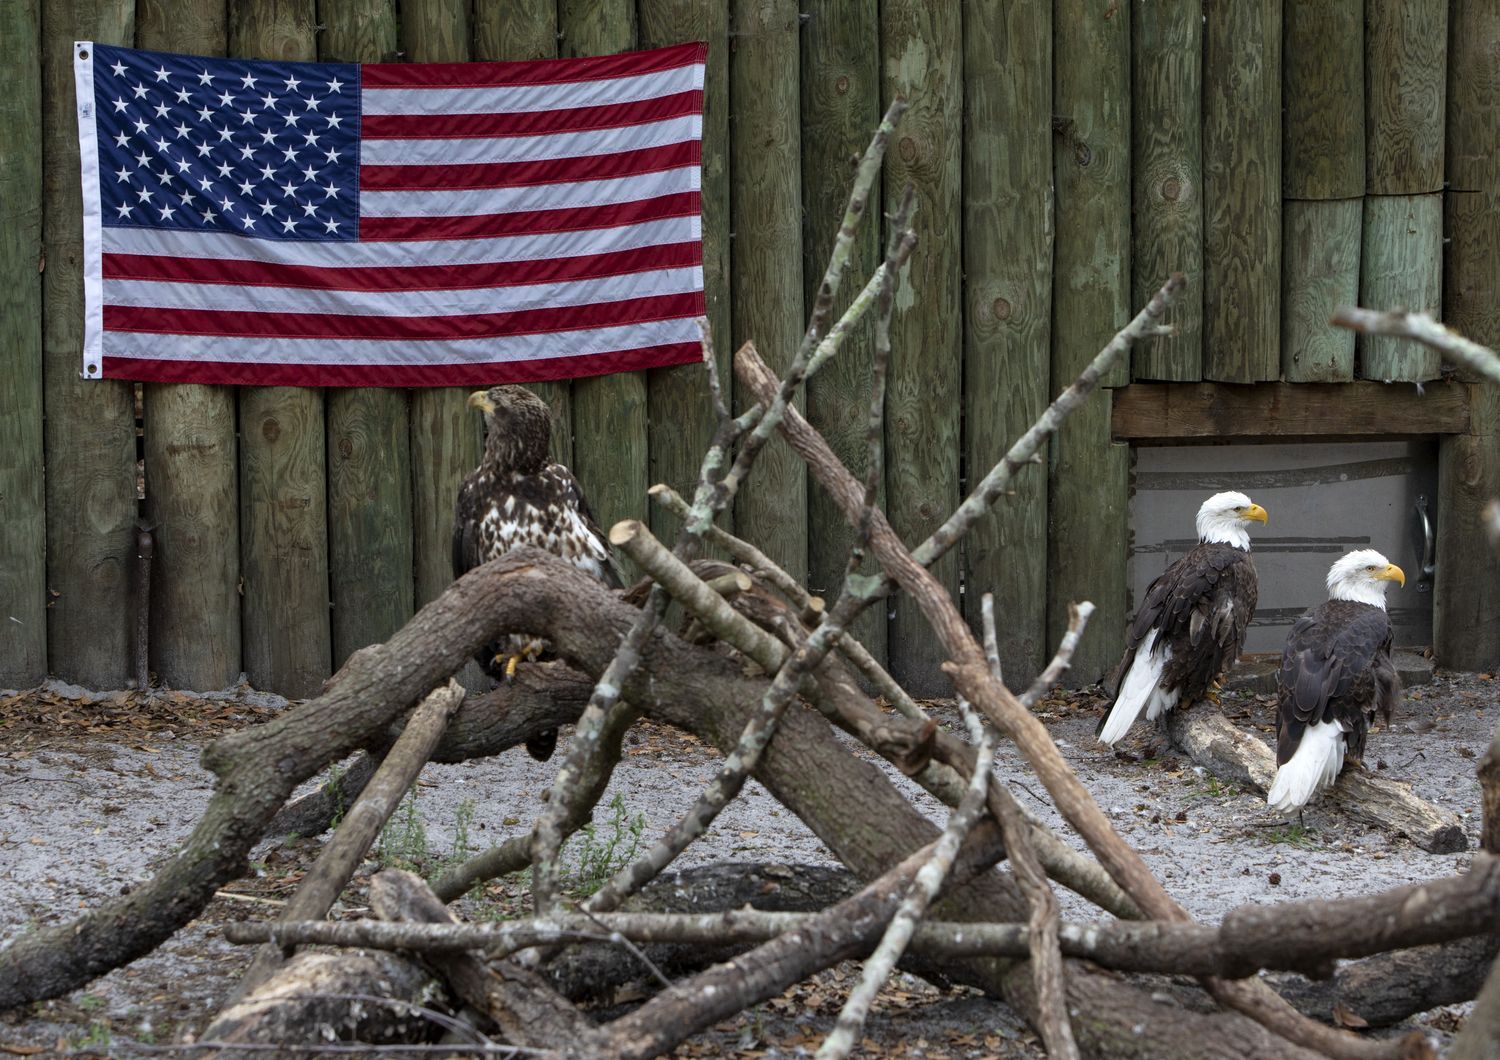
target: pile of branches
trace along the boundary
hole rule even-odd
[[[655,486],[652,500],[681,516],[683,529],[670,550],[637,521],[616,524],[610,537],[649,577],[628,597],[617,594],[551,555],[522,549],[467,573],[386,643],[358,651],[316,699],[208,746],[203,760],[219,781],[196,831],[151,881],[65,925],[32,930],[0,954],[0,1010],[64,993],[157,947],[201,912],[218,888],[245,873],[251,848],[273,829],[320,830],[319,808],[286,803],[295,786],[356,751],[366,765],[341,781],[360,794],[277,921],[230,924],[227,937],[259,948],[238,990],[195,1045],[203,1050],[330,1040],[433,1043],[436,1020],[453,1051],[648,1058],[842,960],[863,958],[864,970],[818,1056],[843,1057],[855,1046],[874,995],[898,963],[1000,996],[1036,1028],[1051,1056],[1385,1057],[1422,1055],[1423,1039],[1362,1036],[1326,1021],[1335,1002],[1355,1010],[1384,998],[1383,1023],[1453,998],[1454,967],[1483,968],[1500,899],[1500,861],[1481,852],[1465,874],[1356,899],[1239,908],[1216,925],[1195,923],[1113,828],[1029,708],[1061,675],[1092,608],[1080,603],[1050,666],[1021,696],[1000,681],[989,602],[981,644],[930,569],[1040,455],[1049,438],[1133,343],[1151,339],[1185,280],[1174,276],[1025,433],[929,539],[908,549],[877,505],[892,306],[902,266],[916,245],[910,190],[895,208],[885,260],[837,321],[832,308],[901,102],[892,106],[864,156],[803,343],[779,378],[747,343],[734,366],[755,404],[738,417],[725,404],[707,331],[703,354],[719,424],[691,500]],[[494,755],[569,721],[578,726],[532,829],[431,881],[388,870],[371,881],[372,920],[328,922],[327,913],[424,764]],[[847,869],[833,901],[769,909],[732,885],[686,912],[652,909],[653,883],[753,777],[822,839]],[[686,731],[723,752],[723,766],[683,819],[585,901],[573,904],[560,888],[560,850],[603,794],[627,731],[642,717]],[[715,527],[771,437],[782,435],[854,526],[856,545],[840,595],[829,606],[749,544]],[[943,649],[969,739],[951,733],[929,716],[846,632],[859,613],[899,590],[916,601]],[[858,480],[794,407],[795,394],[867,312],[876,317],[866,476]],[[480,646],[518,630],[547,637],[559,661],[522,667],[515,682],[469,697],[451,678]],[[578,955],[603,950],[651,973],[657,988],[639,1007],[600,1023],[579,1004],[590,988]],[[535,916],[499,925],[457,924],[446,906],[477,882],[530,866]],[[1025,812],[991,767],[997,739],[1010,739],[1089,853],[1081,854]],[[941,829],[835,730],[846,732],[953,809]],[[1475,1055],[1500,1003],[1481,1002],[1454,1055]],[[1100,912],[1090,921],[1062,922],[1053,884],[1072,889]],[[1292,975],[1286,997],[1261,972],[1272,969],[1326,979],[1343,958],[1355,958],[1324,988]],[[1188,978],[1202,990],[1171,995],[1153,972]],[[676,945],[673,981],[653,954]],[[730,554],[734,565],[704,560],[707,545]],[[688,619],[668,625],[673,601]]]

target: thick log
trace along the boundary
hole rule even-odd
[[[714,340],[719,377],[730,380],[731,327],[730,253],[729,4],[689,0],[639,0],[639,45],[644,48],[701,40],[708,44],[705,86],[701,173],[702,247],[706,313]],[[690,492],[697,478],[701,457],[711,444],[716,422],[703,365],[690,364],[647,371],[649,480]],[[653,506],[650,514],[652,531],[666,541],[674,541],[680,523],[676,517]],[[720,515],[720,525],[731,526],[732,511]]]
[[[386,640],[413,612],[412,510],[410,436],[407,392],[399,388],[332,388],[327,392],[328,506],[329,561],[332,611],[332,666],[337,669],[355,649]],[[397,50],[397,17],[395,0],[331,0],[320,7],[319,57],[324,61],[375,62],[392,60]]]
[[[1328,200],[1358,198],[1365,193],[1365,0],[1287,0],[1283,6],[1284,28],[1282,98],[1284,103],[1282,192],[1288,200]]]
[[[1430,384],[1420,389],[1362,381],[1342,384],[1265,383],[1248,386],[1209,384],[1136,384],[1113,391],[1113,437],[1138,443],[1212,441],[1239,438],[1387,437],[1467,434],[1474,426],[1472,407],[1477,398],[1468,386],[1455,383]]]
[[[412,391],[410,405],[411,508],[413,515],[414,603],[418,608],[438,597],[452,580],[452,523],[455,500],[462,478],[478,464],[482,451],[482,419],[466,405],[467,388],[425,388]],[[465,0],[425,0],[421,3],[400,3],[400,48],[406,60],[421,62],[462,62],[470,59],[469,3]]]
[[[240,535],[243,588],[243,664],[251,684],[293,698],[315,695],[323,680],[332,672],[328,576],[325,417],[322,391],[308,388],[241,388],[239,392],[240,464]],[[229,48],[231,55],[290,60],[315,60],[316,11],[312,0],[249,0],[233,7]]]
[[[855,174],[855,160],[881,119],[879,53],[871,44],[879,34],[879,6],[876,0],[835,0],[817,5],[802,30],[801,124],[804,304],[812,304],[840,223]],[[807,383],[806,413],[848,467],[863,478],[867,464],[867,430],[874,321],[867,317],[853,330],[838,355]],[[839,590],[854,537],[851,529],[823,490],[811,489],[808,498],[808,586],[831,601]],[[874,271],[882,259],[879,187],[872,189],[864,221],[851,248],[846,286],[834,306],[835,315],[842,313],[863,277]],[[870,610],[854,624],[852,632],[878,662],[885,663],[888,624],[882,611]],[[877,503],[884,503],[884,483],[880,483]]]
[[[509,1043],[537,1049],[566,1049],[586,1039],[595,1026],[538,975],[509,961],[487,965],[469,953],[434,955],[424,959],[445,979],[462,1000],[492,1018]],[[385,870],[372,879],[370,890],[371,906],[383,921],[410,921],[444,925],[454,923],[451,914],[421,878],[400,870]]]
[[[1282,139],[1281,126],[1281,5],[1210,0],[1205,4],[1203,97],[1204,323],[1204,379],[1243,383],[1279,378],[1281,361],[1280,344]]]
[[[73,68],[74,40],[128,45],[133,42],[134,0],[64,0],[47,4],[41,28],[42,122],[39,141],[44,179],[43,245],[38,267],[42,268],[44,366],[43,376],[45,467],[48,665],[53,675],[94,688],[123,688],[130,670],[131,566],[137,510],[134,387],[128,382],[82,378],[83,306],[83,259],[77,107]],[[17,154],[38,150],[36,139],[28,149],[21,140]]]
[[[1500,25],[1486,0],[1454,0],[1448,7],[1449,35],[1445,176],[1449,192],[1500,191],[1500,156],[1493,149],[1494,137],[1500,130]]]
[[[1132,10],[1132,166],[1133,223],[1131,248],[1133,305],[1143,305],[1162,283],[1162,277],[1178,271],[1196,280],[1203,275],[1202,128],[1201,118],[1203,23],[1202,0],[1181,0],[1177,3],[1136,5]],[[1194,282],[1172,302],[1164,321],[1175,329],[1173,335],[1134,347],[1130,357],[1132,379],[1192,381],[1203,378],[1203,283]]]
[[[0,71],[0,124],[11,130],[28,130],[33,138],[28,148],[16,140],[0,166],[0,498],[0,598],[6,601],[0,627],[0,687],[25,688],[40,683],[47,675],[46,536],[43,446],[42,216],[43,194],[42,156],[35,135],[42,122],[39,3],[26,0],[0,7],[0,37],[10,43],[8,60]]]
[[[778,370],[787,368],[798,349],[804,329],[802,259],[800,142],[798,128],[800,86],[799,5],[793,0],[735,0],[730,6],[735,45],[729,60],[730,95],[734,102],[734,120],[730,129],[732,231],[736,233],[731,280],[733,345],[753,340]],[[807,579],[807,471],[782,440],[773,437],[758,457],[755,474],[740,491],[733,515],[739,532],[800,581]]]
[[[1282,374],[1289,383],[1342,382],[1354,379],[1355,334],[1329,324],[1336,306],[1354,304],[1359,296],[1360,256],[1364,199],[1356,197],[1337,200],[1285,200],[1283,206],[1282,342],[1281,355]]]
[[[646,491],[650,483],[648,467],[648,415],[646,377],[643,371],[577,379],[572,383],[573,469],[600,525],[607,527],[624,518],[648,518]],[[558,7],[559,54],[565,57],[616,54],[636,47],[638,37],[636,6],[633,0],[561,0]],[[634,576],[627,566],[627,582]]]
[[[428,1000],[433,979],[414,963],[393,954],[378,952],[306,953],[292,959],[278,975],[249,996],[221,1012],[198,1038],[198,1049],[223,1044],[226,1056],[244,1055],[231,1046],[253,1044],[278,1045],[290,1052],[301,1043],[313,1048],[326,1042],[328,1033],[337,1041],[355,1041],[374,1045],[422,1042],[433,1037],[434,1025],[416,1010]],[[369,999],[389,999],[388,1005]]]
[[[1440,191],[1443,187],[1445,95],[1447,83],[1448,3],[1443,0],[1382,0],[1366,4],[1365,49],[1367,152],[1367,192],[1372,195],[1413,195]]]
[[[1357,821],[1406,838],[1423,849],[1440,855],[1468,850],[1468,837],[1457,815],[1415,796],[1406,783],[1382,779],[1352,764],[1320,800]],[[1201,709],[1171,712],[1168,716],[1168,732],[1173,743],[1215,776],[1265,792],[1276,774],[1274,753],[1259,739],[1240,731],[1215,710]]]
[[[1049,401],[1053,282],[1052,16],[1049,4],[1014,4],[977,0],[963,28],[963,232],[977,234],[963,240],[965,450],[968,468],[990,468],[1034,421]],[[981,594],[993,592],[998,612],[1006,615],[999,643],[1003,673],[1013,682],[1029,683],[1046,660],[1047,475],[1031,468],[1015,480],[1012,493],[977,525],[967,540],[966,619],[977,629]],[[956,479],[938,477],[931,461],[944,459],[949,442],[942,417],[951,415],[957,404],[939,389],[941,344],[935,321],[958,320],[941,301],[938,276],[901,295],[943,315],[919,331],[896,337],[890,393],[914,387],[932,404],[916,407],[888,401],[887,456],[891,466],[889,520],[902,540],[917,541],[933,531],[959,500]],[[898,597],[893,635],[906,653],[920,643],[923,665],[935,668],[944,656],[914,601]],[[935,237],[922,245],[911,271],[914,275],[934,253],[932,244],[953,228],[921,203],[916,217],[920,232]],[[948,681],[912,687],[910,670],[896,664],[894,675],[915,693],[947,693]],[[933,569],[945,588],[957,599],[946,562]],[[903,449],[913,451],[902,474]]]
[[[1437,193],[1418,195],[1372,195],[1365,198],[1359,304],[1376,309],[1401,309],[1438,315],[1442,308],[1443,249],[1443,195]],[[1442,361],[1437,353],[1426,347],[1385,336],[1361,335],[1358,342],[1360,377],[1384,381],[1400,380],[1417,382],[1438,378]]]

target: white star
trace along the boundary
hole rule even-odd
[[[269,202],[257,204],[261,208],[262,216],[272,214],[274,208],[272,204]]]
[[[163,138],[159,138],[155,141],[155,145],[159,153],[164,153],[169,146],[168,142]]]
[[[227,212],[232,208],[232,203],[226,196],[220,203],[221,208]]]
[[[139,201],[143,202],[147,202],[151,199],[152,194],[148,189],[142,188],[137,191]]]
[[[311,217],[316,217],[316,207],[311,202],[307,203],[301,204],[305,215]]]
[[[216,215],[212,209],[203,210],[203,222],[206,224],[213,223]]]
[[[253,184],[247,180],[243,180],[239,187],[240,192],[245,195],[249,195],[253,190]]]
[[[310,164],[303,172],[307,181],[311,181],[316,178],[317,172]]]
[[[127,145],[129,137],[126,133],[120,132],[115,137],[115,142],[117,146],[124,147]]]
[[[225,90],[218,98],[221,106],[228,107],[232,105],[235,100],[229,91]]]
[[[285,79],[285,86],[288,91],[295,92],[300,84],[302,82],[293,76]]]
[[[148,92],[144,86],[145,85],[137,84],[137,85],[131,87],[135,98],[144,98]]]
[[[117,113],[126,111],[128,107],[128,103],[121,98],[118,98],[111,102]]]
[[[247,73],[242,78],[242,84],[247,90],[252,89],[258,79]]]
[[[186,88],[180,88],[176,94],[177,101],[181,103],[187,103],[190,99],[190,94]]]
[[[158,182],[164,185],[168,184],[173,180],[174,176],[165,166],[162,171],[157,176]]]
[[[318,108],[320,101],[313,97],[310,96],[305,98],[306,109],[311,110],[315,110]]]
[[[232,167],[226,162],[221,162],[217,168],[218,175],[222,178],[226,178],[231,175]]]
[[[185,189],[180,196],[180,200],[183,205],[190,205],[195,196],[191,191]]]
[[[284,157],[286,162],[295,162],[297,159],[298,149],[291,147],[284,148]]]
[[[177,166],[179,173],[185,172],[190,168],[190,163],[184,158],[175,160],[174,163]]]
[[[154,71],[157,83],[159,83],[167,81],[169,76],[167,71],[163,66]]]
[[[296,185],[289,181],[281,187],[282,189],[284,197],[294,197],[296,190]]]
[[[206,69],[197,75],[201,85],[206,86],[210,85],[212,80],[212,76]]]
[[[213,112],[205,105],[196,112],[201,122],[207,123],[212,118]]]
[[[162,103],[158,103],[153,109],[157,117],[165,117],[168,113],[168,109],[166,105]]]
[[[276,101],[274,96],[268,92],[263,98],[263,109],[269,109],[274,107]]]
[[[117,171],[117,182],[123,182],[128,180],[130,175],[128,170],[123,167]]]
[[[327,162],[331,164],[337,163],[342,153],[336,149],[331,148],[326,150],[325,154]]]
[[[145,134],[147,128],[147,123],[141,119],[137,119],[132,123],[137,133]]]
[[[206,176],[199,178],[198,183],[200,190],[206,193],[211,191],[212,182]]]
[[[184,123],[180,123],[174,130],[176,133],[176,137],[180,139],[186,137],[189,131],[189,127]]]
[[[146,167],[151,160],[150,156],[146,152],[142,151],[139,155],[135,156],[135,160],[140,168]]]
[[[194,146],[200,158],[209,156],[212,149],[210,145],[206,143],[201,143]]]
[[[341,93],[344,83],[337,79],[333,79],[328,84],[328,89],[330,93]]]
[[[232,132],[226,127],[217,129],[219,136],[220,142],[227,142],[232,140]]]
[[[334,183],[330,182],[325,189],[325,198],[332,198],[337,197],[339,190]]]
[[[169,205],[166,205],[159,208],[161,221],[171,219],[175,212],[175,208]]]
[[[247,214],[240,219],[245,229],[249,230],[253,228],[257,220],[251,217]]]
[[[240,116],[242,124],[252,124],[254,120],[254,116],[249,110],[240,113]]]
[[[122,63],[117,60],[115,64],[109,69],[117,76],[123,76],[125,72],[125,68]]]
[[[275,140],[275,133],[268,129],[261,132],[262,139],[264,144],[273,144]]]
[[[315,146],[319,138],[319,134],[313,132],[309,132],[304,135],[306,144],[309,146]]]
[[[338,228],[339,228],[340,222],[331,218],[325,222],[325,228],[328,233],[336,233]]]
[[[254,149],[247,145],[242,145],[239,150],[242,160],[247,160],[253,159]]]
[[[273,167],[268,164],[262,167],[261,172],[263,179],[270,181],[274,179],[275,171]]]
[[[134,208],[132,204],[122,203],[116,207],[119,217],[123,219],[129,217]]]
[[[295,231],[295,221],[290,215],[281,221],[283,231],[289,233]]]
[[[300,119],[301,115],[289,110],[287,114],[284,116],[284,120],[287,125],[295,126]]]
[[[327,119],[329,127],[336,128],[341,124],[342,118],[337,114],[330,114]]]

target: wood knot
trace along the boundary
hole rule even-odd
[[[849,79],[847,75],[843,75],[838,77],[835,83],[836,92],[840,95],[846,94],[849,88]]]
[[[1179,201],[1182,191],[1181,181],[1175,177],[1171,177],[1164,180],[1161,186],[1161,194],[1164,201],[1171,202]]]
[[[1002,297],[997,297],[992,303],[992,314],[997,321],[1004,321],[1009,320],[1012,314],[1013,310],[1012,304],[1006,299]]]
[[[341,456],[347,459],[354,457],[354,443],[347,437],[342,437],[338,443],[338,448]]]
[[[281,433],[279,423],[275,418],[269,418],[262,423],[262,434],[264,439],[268,442],[273,442],[277,441]]]
[[[909,163],[913,163],[916,159],[918,155],[918,148],[916,143],[913,138],[909,136],[901,137],[898,147],[899,153],[903,161]]]
[[[1090,165],[1092,161],[1092,152],[1089,146],[1081,141],[1077,141],[1074,146],[1075,160],[1080,167],[1086,167]]]

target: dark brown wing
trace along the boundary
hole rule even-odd
[[[1213,680],[1237,658],[1258,600],[1258,582],[1250,553],[1226,544],[1200,544],[1174,563],[1151,583],[1127,633],[1127,650],[1117,673],[1117,682],[1129,668],[1146,634],[1154,629],[1172,650],[1172,659],[1163,673],[1162,686],[1180,689],[1180,703],[1184,708],[1201,698]]]
[[[546,472],[560,483],[563,492],[565,504],[577,512],[588,535],[592,537],[607,558],[602,579],[609,588],[623,589],[623,579],[616,558],[607,538],[597,522],[588,504],[581,487],[576,478],[566,466],[555,462],[548,465]]]
[[[1278,765],[1291,759],[1308,725],[1335,721],[1345,730],[1349,756],[1361,758],[1369,725],[1377,710],[1388,723],[1400,694],[1400,680],[1390,656],[1391,630],[1388,614],[1379,607],[1346,601],[1329,601],[1300,615],[1289,633],[1278,677],[1277,745]]]
[[[452,537],[452,564],[453,574],[456,579],[483,562],[486,557],[482,556],[479,532],[479,522],[483,507],[485,487],[490,478],[479,470],[467,476],[462,484],[456,499]]]

